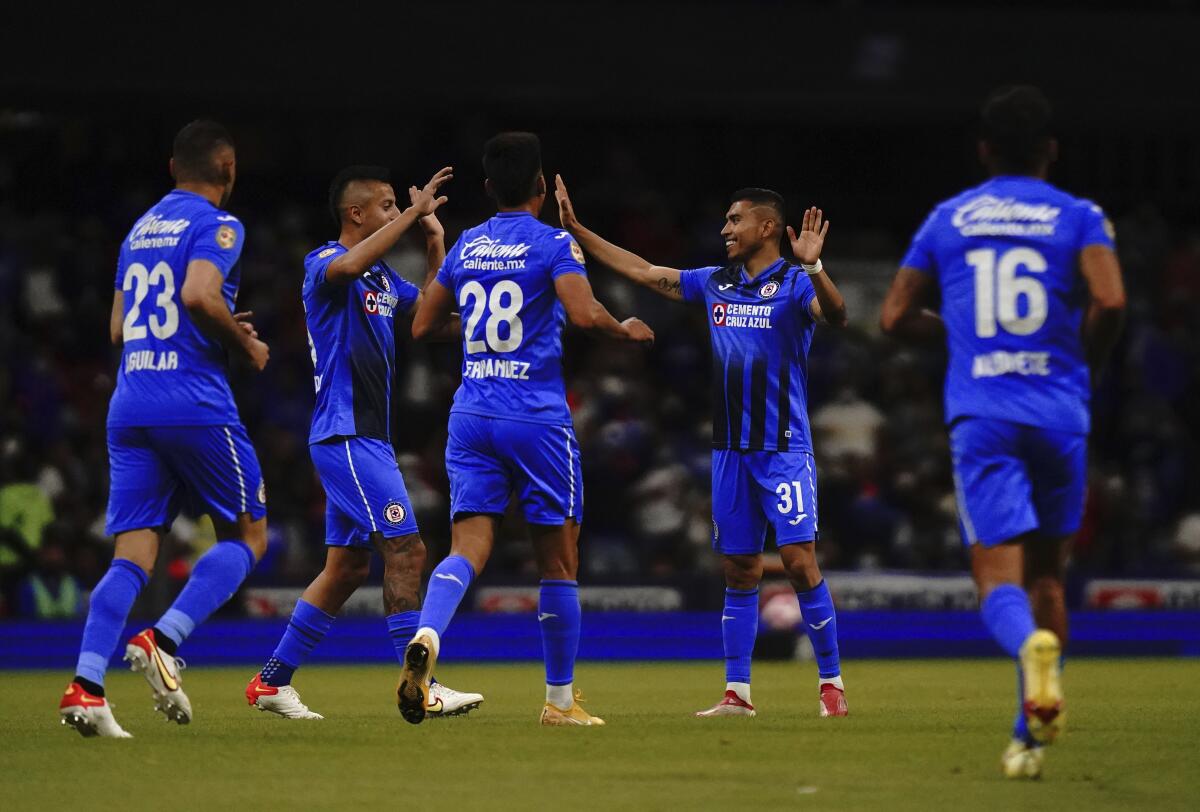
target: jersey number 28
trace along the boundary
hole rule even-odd
[[[147,338],[147,326],[155,338],[162,340],[168,339],[177,332],[179,324],[179,310],[174,300],[175,284],[172,268],[165,262],[158,262],[150,272],[142,263],[133,263],[127,268],[121,289],[127,294],[133,290],[133,303],[129,308],[123,323],[123,340],[127,342]],[[156,296],[155,305],[162,313],[150,312],[145,324],[139,324],[142,305],[152,287],[162,284],[162,288]]]
[[[1003,252],[998,257],[995,249],[979,249],[968,252],[965,259],[975,270],[975,315],[976,335],[981,338],[995,337],[999,326],[1011,335],[1025,336],[1034,333],[1041,328],[1047,317],[1047,295],[1044,285],[1033,276],[1016,274],[1019,267],[1035,274],[1046,272],[1048,265],[1042,254],[1033,248],[1017,247]],[[1026,300],[1024,316],[1018,315],[1018,303],[1023,296]]]
[[[487,352],[505,353],[515,351],[523,340],[523,326],[519,313],[524,303],[522,288],[513,280],[503,280],[495,284],[489,293],[480,282],[473,280],[462,286],[459,295],[459,304],[464,312],[469,308],[470,312],[464,328],[466,354],[475,354]],[[484,329],[484,341],[473,338],[486,310],[489,312]],[[501,338],[502,324],[507,337]]]

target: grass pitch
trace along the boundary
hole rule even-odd
[[[309,706],[327,716],[323,722],[287,722],[247,708],[241,693],[254,668],[196,668],[186,673],[186,686],[197,712],[194,723],[183,728],[160,721],[142,678],[115,671],[107,688],[119,721],[136,736],[132,741],[85,739],[58,724],[55,706],[69,673],[0,672],[0,806],[6,810],[76,808],[139,810],[287,808],[546,809],[810,808],[815,809],[1193,809],[1200,792],[1200,660],[1074,660],[1065,674],[1069,709],[1067,733],[1047,754],[1045,776],[1040,782],[1004,781],[998,768],[1014,706],[1012,665],[999,661],[865,661],[845,665],[851,717],[819,720],[813,665],[764,663],[754,667],[758,719],[693,719],[689,714],[716,701],[723,685],[719,663],[581,664],[576,675],[593,712],[608,719],[606,728],[542,729],[535,723],[542,703],[541,666],[447,664],[438,672],[451,687],[482,691],[488,699],[471,717],[407,725],[394,707],[395,667],[307,667],[294,683]]]

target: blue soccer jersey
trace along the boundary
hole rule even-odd
[[[123,292],[123,351],[107,421],[109,426],[230,425],[240,421],[226,375],[227,361],[223,346],[197,328],[180,300],[189,262],[203,259],[215,265],[224,277],[223,294],[232,312],[241,274],[235,267],[241,252],[244,232],[240,222],[196,193],[176,189],[165,196],[136,222],[121,246],[115,288]]]
[[[1088,296],[1077,266],[1081,250],[1091,245],[1114,247],[1112,228],[1099,207],[1033,177],[998,176],[937,206],[918,231],[901,265],[935,276],[941,289],[941,310],[948,336],[949,364],[945,387],[945,411],[948,424],[963,416],[987,417],[1062,431],[1086,433],[1089,428],[1090,377],[1080,330]]]
[[[562,375],[562,330],[567,316],[556,294],[554,280],[566,273],[586,274],[582,250],[566,232],[543,224],[527,212],[501,212],[484,223],[463,233],[450,251],[436,279],[455,296],[462,319],[464,356],[461,385],[455,396],[451,412],[565,426],[571,424]]]
[[[309,443],[317,443],[335,436],[356,436],[390,440],[390,400],[395,350],[394,318],[397,311],[408,312],[419,298],[419,288],[404,280],[382,260],[347,285],[327,282],[325,272],[334,259],[348,251],[341,244],[330,242],[306,256],[302,295],[313,363],[316,397]]]
[[[815,325],[809,306],[816,292],[803,270],[780,259],[751,281],[742,266],[710,267],[681,271],[681,287],[684,301],[706,304],[713,355],[713,448],[755,451],[813,451],[807,411],[807,358]]]

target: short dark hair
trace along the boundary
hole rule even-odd
[[[217,151],[223,147],[234,148],[233,139],[223,125],[210,120],[200,119],[191,122],[178,131],[173,141],[172,155],[176,181],[221,184],[227,181],[214,157]]]
[[[1049,157],[1049,144],[1052,137],[1052,107],[1046,96],[1036,87],[1024,85],[1002,87],[990,94],[981,108],[981,137],[988,145],[998,170],[1019,173],[1036,171]]]
[[[486,177],[490,183],[491,193],[500,206],[518,206],[536,195],[537,179],[542,170],[540,147],[540,141],[537,135],[527,132],[504,132],[493,137],[485,144],[482,162]]]
[[[356,181],[376,181],[391,184],[391,173],[386,167],[367,165],[353,165],[340,170],[335,176],[330,184],[328,200],[330,213],[335,223],[340,226],[342,221],[341,213],[345,191],[350,184]]]
[[[779,226],[781,230],[785,227],[786,210],[784,197],[771,189],[755,187],[746,187],[735,192],[730,199],[730,204],[745,200],[757,206],[766,206],[772,208],[777,216]]]

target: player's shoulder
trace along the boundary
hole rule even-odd
[[[683,271],[702,285],[713,283],[721,284],[722,283],[733,284],[738,282],[738,267],[733,265],[722,266],[718,265],[704,266]]]
[[[304,263],[306,267],[311,265],[318,261],[327,259],[346,252],[347,249],[336,242],[332,242],[325,243],[309,252],[304,259]]]

